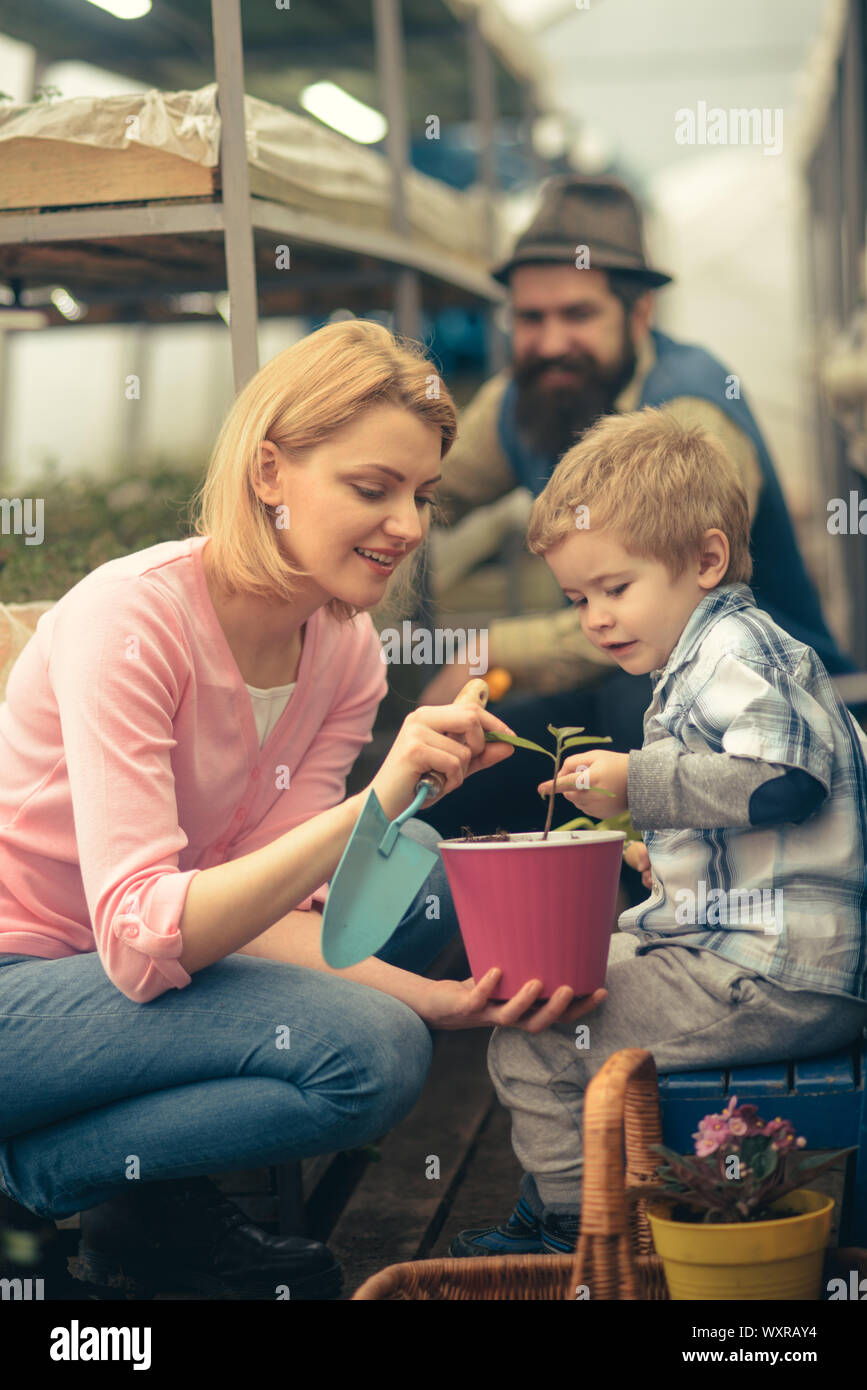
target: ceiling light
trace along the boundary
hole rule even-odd
[[[382,140],[388,129],[388,124],[382,113],[357,100],[342,88],[328,81],[321,81],[304,88],[299,97],[300,104],[319,120],[359,143],[372,144]]]
[[[172,309],[178,312],[212,315],[216,308],[214,295],[210,293],[198,292],[188,292],[168,297]]]
[[[55,307],[67,320],[72,321],[80,319],[84,311],[82,307],[66,289],[60,286],[55,286],[50,292],[50,300]]]
[[[126,20],[132,20],[140,18],[147,14],[152,9],[152,0],[88,0],[88,2],[95,5],[119,19]]]
[[[534,119],[531,129],[531,143],[536,154],[543,160],[556,160],[564,154],[567,146],[567,136],[563,120],[559,115],[550,113]]]

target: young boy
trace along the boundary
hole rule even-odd
[[[757,606],[751,589],[748,506],[733,465],[721,446],[696,429],[683,429],[664,409],[604,417],[564,456],[530,513],[528,548],[544,557],[567,596],[579,607],[584,634],[632,674],[651,673],[654,698],[644,717],[644,746],[625,755],[597,748],[566,759],[556,785],[584,813],[601,818],[627,809],[648,846],[652,896],[622,914],[609,950],[605,1000],[589,1018],[589,1048],[577,1047],[574,1024],[558,1023],[537,1034],[496,1027],[488,1051],[489,1070],[500,1100],[512,1113],[512,1144],[524,1172],[519,1201],[503,1225],[462,1231],[450,1246],[453,1257],[573,1250],[579,1223],[582,1173],[581,1116],[585,1088],[610,1054],[625,1047],[648,1048],[660,1073],[810,1056],[842,1047],[858,1037],[867,1019],[867,740],[837,695],[816,652],[793,639]]]

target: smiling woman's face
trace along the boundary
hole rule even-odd
[[[373,607],[382,600],[390,577],[424,538],[429,526],[429,511],[440,472],[441,436],[439,430],[400,405],[382,404],[371,407],[320,445],[293,459],[271,445],[265,445],[265,478],[272,484],[264,498],[270,505],[286,504],[289,524],[276,533],[291,562],[310,573],[304,589],[321,591],[323,603],[335,597],[362,609]],[[390,554],[389,566],[359,555],[358,549]]]

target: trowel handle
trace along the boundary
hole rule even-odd
[[[469,680],[457,695],[452,703],[456,704],[468,701],[479,704],[483,709],[487,706],[489,695],[489,688],[486,681],[478,677]],[[428,796],[439,796],[444,788],[446,779],[444,775],[436,771],[431,770],[420,778],[416,785],[415,792],[417,796],[425,786],[430,789]],[[458,741],[463,742],[463,737],[459,735],[449,735]]]

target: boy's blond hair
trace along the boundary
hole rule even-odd
[[[544,490],[535,501],[529,517],[527,544],[532,553],[541,555],[581,527],[584,518],[590,531],[610,531],[629,553],[663,562],[675,582],[698,554],[705,531],[719,528],[727,537],[730,549],[729,565],[721,583],[749,583],[752,573],[748,503],[735,466],[724,447],[698,427],[685,427],[667,410],[647,407],[639,411],[602,417],[560,460]],[[585,505],[587,514],[576,511]]]

